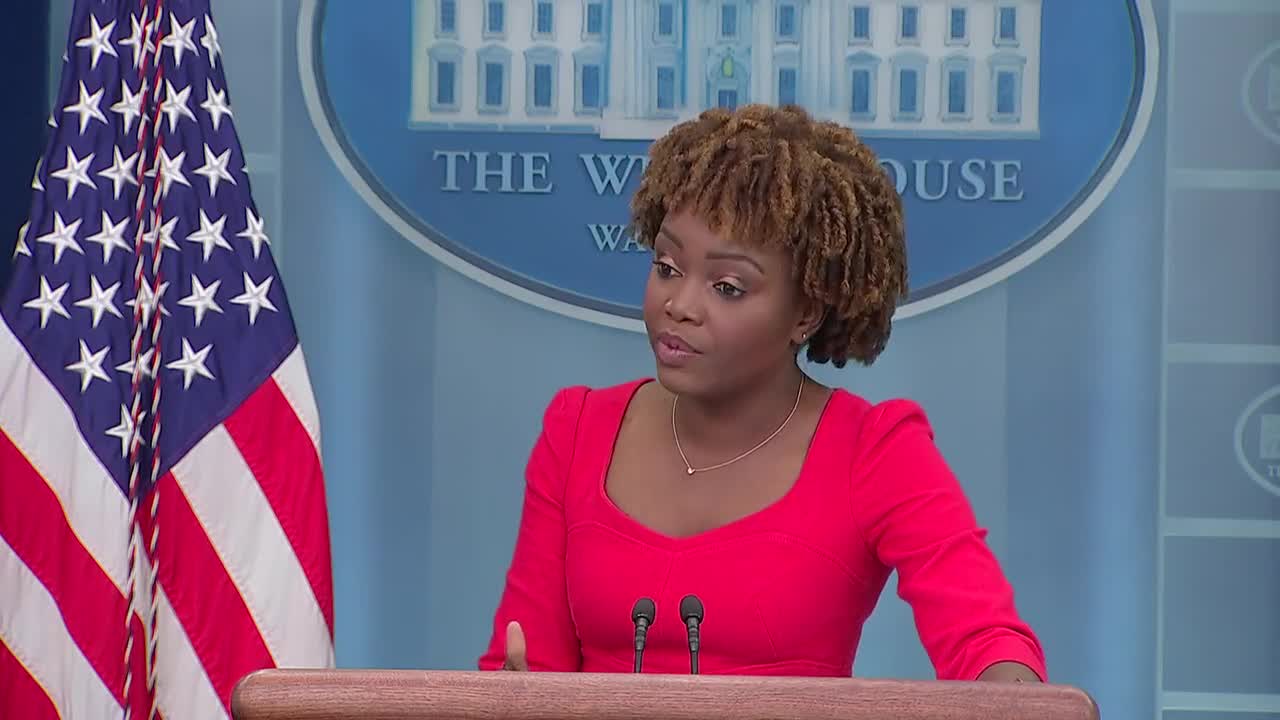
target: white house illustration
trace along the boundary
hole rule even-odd
[[[414,127],[438,129],[593,133],[605,138],[651,139],[709,107],[760,103],[801,105],[817,116],[853,126],[860,134],[923,137],[1027,137],[1039,133],[1040,0],[415,0],[411,117]]]

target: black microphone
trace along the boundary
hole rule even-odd
[[[689,594],[682,599],[680,605],[680,614],[686,628],[690,653],[691,674],[698,674],[698,656],[700,643],[699,626],[704,616],[704,610],[701,600],[695,595]]]
[[[634,672],[641,673],[642,658],[647,636],[648,629],[652,624],[656,616],[656,609],[654,601],[647,597],[641,597],[634,603],[632,614],[632,619],[635,626],[634,637],[634,648],[635,652],[634,665]]]

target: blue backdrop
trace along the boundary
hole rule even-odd
[[[929,411],[942,449],[962,480],[1016,589],[1019,606],[1045,642],[1052,679],[1090,690],[1108,717],[1206,720],[1234,710],[1242,720],[1280,719],[1280,477],[1279,458],[1280,407],[1265,395],[1280,382],[1280,71],[1280,4],[1263,0],[1156,0],[1161,82],[1151,127],[1122,180],[1088,221],[1052,252],[1000,284],[897,325],[889,349],[873,369],[813,369],[818,378],[876,399],[909,395]],[[543,408],[556,389],[569,383],[611,384],[653,371],[643,337],[567,318],[514,301],[437,263],[376,216],[341,175],[317,135],[302,94],[298,60],[299,0],[222,0],[215,5],[238,127],[305,346],[321,416],[333,540],[338,660],[342,666],[466,668],[483,649],[519,518],[523,466]],[[930,677],[932,672],[892,582],[865,633],[856,669],[863,676]],[[50,20],[60,49],[69,3],[56,2]],[[4,136],[31,125],[21,113],[4,114]],[[376,86],[380,75],[351,79]]]

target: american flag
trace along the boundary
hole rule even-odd
[[[247,673],[266,667],[333,666],[332,582],[318,415],[288,301],[251,191],[209,0],[76,0],[48,143],[37,166],[28,221],[19,231],[11,276],[0,303],[0,718],[227,718],[234,684]]]

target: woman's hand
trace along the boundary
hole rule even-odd
[[[505,661],[502,669],[508,671],[529,671],[525,638],[520,624],[516,621],[510,621],[506,627]]]
[[[977,678],[981,681],[1041,683],[1041,681],[1037,674],[1027,666],[1020,663],[1009,661],[996,663],[988,668]]]

